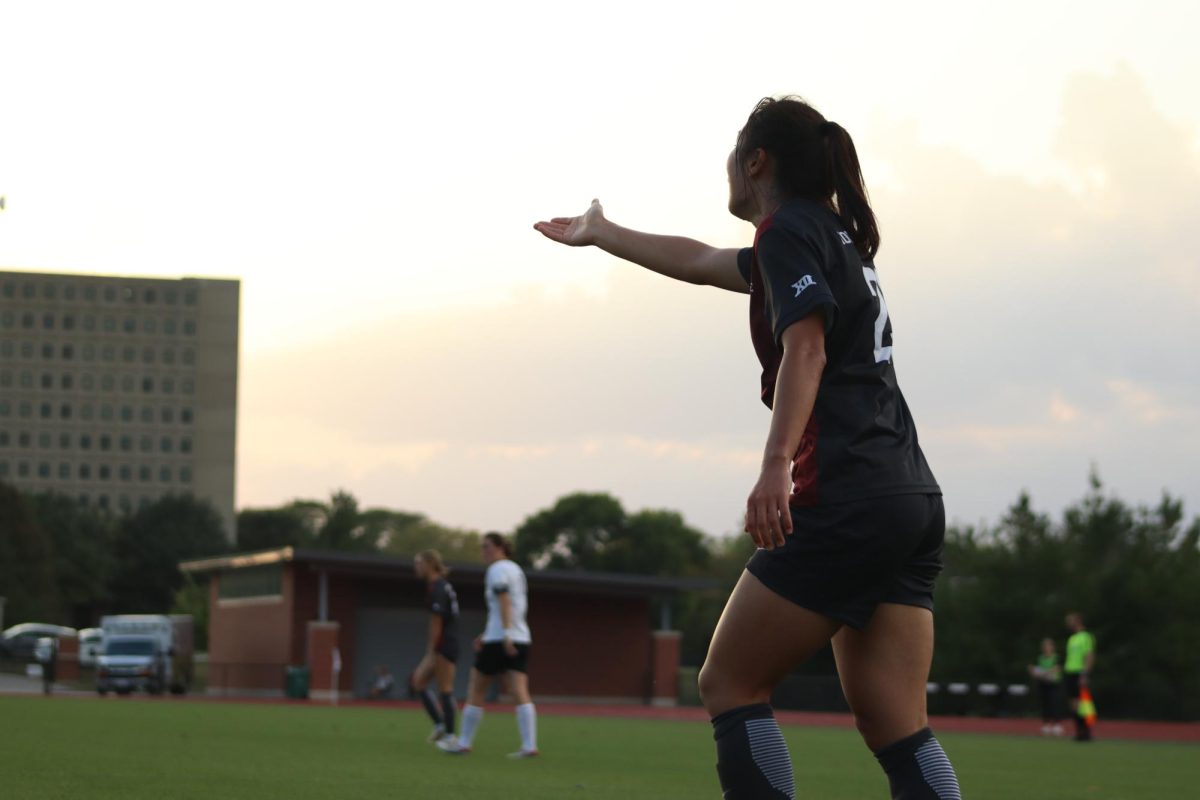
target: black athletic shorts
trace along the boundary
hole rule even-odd
[[[509,656],[504,649],[503,642],[485,642],[476,654],[474,667],[482,674],[486,676],[492,676],[508,671],[527,672],[527,665],[530,648],[530,644],[515,644],[516,656]]]
[[[941,569],[945,527],[944,505],[940,494],[912,494],[889,496],[839,504],[791,509],[793,531],[783,548],[757,550],[746,565],[747,570],[777,594],[801,606],[860,630],[865,628],[878,604],[888,602],[933,609],[934,582]]]
[[[1080,679],[1080,673],[1068,673],[1064,672],[1063,677],[1063,682],[1067,698],[1073,700],[1077,700],[1080,695],[1081,686]]]
[[[442,656],[452,663],[456,663],[459,650],[457,638],[441,638],[437,643],[435,650],[437,654]]]

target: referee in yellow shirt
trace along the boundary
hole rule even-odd
[[[1087,686],[1095,661],[1095,640],[1092,634],[1086,630],[1082,616],[1079,612],[1071,612],[1066,617],[1066,625],[1071,634],[1067,640],[1065,660],[1063,666],[1064,684],[1076,726],[1075,741],[1090,741],[1092,737],[1091,726],[1080,712],[1080,691]]]

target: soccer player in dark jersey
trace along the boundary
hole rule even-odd
[[[914,423],[897,383],[890,318],[875,260],[880,238],[850,134],[801,99],[763,99],[750,114],[727,161],[730,212],[756,226],[753,248],[717,249],[694,240],[632,231],[608,221],[596,200],[584,214],[536,223],[534,228],[557,243],[594,246],[668,277],[748,294],[751,339],[762,368],[761,400],[772,412],[760,473],[746,503],[745,529],[758,546],[719,620],[699,681],[701,696],[713,722],[718,774],[726,799],[795,797],[791,759],[769,704],[772,689],[785,676],[832,640],[842,686],[862,736],[888,777],[893,798],[947,800],[961,797],[954,769],[926,723],[926,684],[933,651],[932,589],[940,568],[945,522],[940,490],[918,444]]]
[[[446,578],[449,571],[437,550],[425,550],[414,557],[414,567],[417,577],[427,582],[430,617],[427,651],[413,674],[412,685],[435,726],[429,738],[433,742],[454,737],[456,706],[453,691],[458,650],[457,627],[459,607],[455,590]],[[435,680],[440,694],[440,703],[428,686]]]

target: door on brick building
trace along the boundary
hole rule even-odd
[[[375,679],[376,667],[382,665],[388,667],[396,681],[393,698],[407,697],[407,680],[423,656],[427,643],[429,613],[423,609],[388,607],[360,607],[356,615],[355,628],[353,690],[356,697],[366,697]],[[459,621],[459,652],[455,691],[457,698],[465,697],[469,672],[473,662],[472,639],[484,629],[484,612],[467,610],[462,612]]]

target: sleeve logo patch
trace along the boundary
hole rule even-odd
[[[852,240],[846,231],[839,231],[838,234],[839,238],[842,243],[847,245],[852,244]]]
[[[793,284],[792,287],[795,291],[794,297],[798,297],[808,288],[816,284],[812,275],[805,275],[805,276]]]

